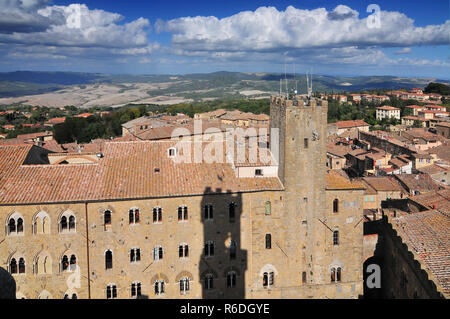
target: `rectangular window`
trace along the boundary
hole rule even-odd
[[[333,231],[333,245],[339,245],[339,232],[340,231],[337,230]]]
[[[160,207],[156,207],[154,208],[153,209],[153,223],[158,223],[162,222],[162,208]]]
[[[153,251],[154,259],[154,260],[158,260],[163,259],[163,248],[161,247],[155,247]]]
[[[188,218],[188,210],[187,206],[179,206],[178,209],[178,221],[186,221]]]
[[[255,169],[255,176],[263,176],[263,173],[262,169]]]
[[[307,149],[308,147],[308,138],[304,138],[304,148]]]
[[[204,219],[207,220],[212,220],[213,218],[213,208],[212,204],[206,204],[204,207]]]

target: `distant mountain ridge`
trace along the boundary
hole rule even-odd
[[[203,89],[218,91],[219,96],[225,94],[231,90],[258,90],[269,93],[279,91],[280,79],[283,79],[283,90],[285,86],[285,74],[275,73],[230,72],[224,71],[209,73],[171,75],[146,75],[112,74],[72,72],[51,72],[18,71],[0,73],[0,97],[17,97],[52,92],[68,86],[104,83],[115,85],[123,83],[173,83],[170,88],[152,92],[156,94],[175,94]],[[450,83],[449,81],[432,78],[413,78],[390,76],[361,76],[353,77],[341,76],[313,75],[313,91],[336,91],[355,91],[384,88],[389,89],[424,87],[431,82]],[[306,84],[304,74],[286,74],[290,88],[297,86],[299,93],[305,93]],[[214,97],[214,92],[208,95]]]

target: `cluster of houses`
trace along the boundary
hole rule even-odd
[[[406,174],[426,174],[437,186],[445,188],[449,186],[449,180],[447,174],[450,170],[450,140],[448,135],[436,134],[425,128],[412,128],[402,131],[395,132],[377,131],[369,131],[369,125],[363,121],[343,121],[334,123],[335,130],[329,129],[327,152],[327,166],[331,169],[345,169],[352,177],[395,176]]]

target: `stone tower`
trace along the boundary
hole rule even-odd
[[[326,215],[326,136],[327,114],[327,101],[319,100],[302,96],[296,96],[289,100],[284,97],[277,96],[271,98],[270,111],[271,129],[279,128],[279,177],[285,187],[283,220],[285,253],[289,256],[288,262],[289,273],[311,285],[318,284],[322,281],[316,274],[320,273],[320,263],[322,247],[319,243],[319,238],[316,239],[317,220]],[[288,286],[298,282],[298,278],[294,281],[283,283]]]

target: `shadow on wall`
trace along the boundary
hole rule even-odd
[[[203,247],[203,251],[199,263],[199,277],[202,288],[202,298],[207,299],[216,298],[237,299],[241,299],[245,298],[245,272],[247,268],[247,251],[241,249],[241,227],[242,205],[242,198],[241,194],[231,194],[212,195],[210,187],[205,189],[200,209],[204,232]],[[217,189],[215,193],[221,193],[222,189]]]
[[[16,299],[16,283],[14,279],[8,271],[1,267],[0,268],[0,299]]]

